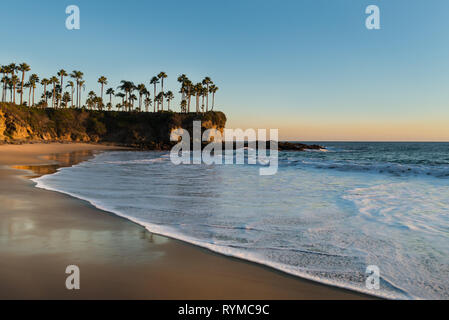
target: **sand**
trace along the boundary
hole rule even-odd
[[[27,178],[32,175],[29,171],[10,168],[15,165],[23,169],[32,169],[40,174],[52,172],[59,166],[73,164],[89,156],[91,152],[117,148],[107,146],[87,144],[55,144],[0,145],[0,299],[366,299],[370,296],[328,286],[291,276],[263,266],[237,259],[231,258],[176,240],[156,235],[129,221],[98,209],[86,202],[63,194],[35,188],[34,183]],[[78,265],[81,272],[81,290],[67,290],[65,286],[66,275],[65,270],[68,265]]]

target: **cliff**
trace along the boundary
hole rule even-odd
[[[81,109],[56,109],[48,108],[44,109],[21,106],[5,103],[0,103],[0,143],[60,142],[86,142],[105,143],[151,150],[168,150],[176,143],[170,141],[170,134],[174,129],[181,128],[186,129],[192,138],[192,129],[193,121],[201,121],[203,131],[207,129],[215,129],[223,132],[227,120],[225,114],[221,112],[208,112],[203,114],[189,113],[189,114],[169,112],[149,113],[136,112],[92,111]],[[307,145],[299,143],[278,142],[278,149],[288,151],[302,151],[312,149],[317,150],[326,148],[318,145]],[[266,149],[270,148],[269,140],[266,144]],[[244,147],[249,146],[246,141]]]
[[[203,130],[212,128],[222,131],[226,123],[226,116],[221,112],[208,112],[204,114],[185,114],[170,112],[151,113],[133,112],[99,111],[93,111],[78,109],[46,109],[32,108],[4,103],[0,103],[0,143],[17,143],[50,141],[55,142],[101,142],[136,147],[142,149],[153,149],[158,150],[170,148],[172,144],[170,140],[170,132],[176,128],[184,128],[190,131],[194,120],[202,121]]]

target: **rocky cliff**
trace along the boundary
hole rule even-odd
[[[183,114],[171,112],[150,113],[132,112],[93,111],[78,109],[44,109],[32,108],[10,104],[0,103],[0,143],[18,143],[47,141],[68,142],[103,142],[135,147],[143,149],[167,149],[171,147],[170,132],[176,128],[184,128],[190,131],[194,120],[202,121],[202,129],[216,129],[222,131],[226,123],[226,116],[221,112],[208,112],[204,114]]]

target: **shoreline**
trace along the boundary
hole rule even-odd
[[[36,261],[35,253],[14,254],[17,250],[0,249],[0,269],[13,266],[23,259],[28,260],[29,268],[44,265],[52,269],[48,262],[55,258],[73,255],[73,250],[81,252],[76,258],[80,266],[82,277],[82,290],[84,282],[92,281],[85,290],[69,291],[64,288],[65,268],[60,267],[57,271],[58,275],[53,279],[44,271],[31,273],[40,278],[44,277],[47,281],[36,287],[44,290],[48,294],[34,295],[23,288],[16,289],[16,295],[0,290],[0,298],[63,299],[325,299],[363,299],[375,297],[297,277],[264,265],[221,254],[183,241],[154,234],[148,231],[142,226],[124,217],[99,209],[88,202],[57,192],[36,188],[30,180],[23,179],[25,171],[4,168],[4,166],[22,166],[36,165],[38,169],[49,164],[54,171],[57,166],[63,166],[61,157],[69,161],[68,166],[77,163],[74,156],[67,156],[68,152],[79,151],[90,152],[118,149],[112,146],[77,144],[35,144],[31,145],[16,145],[6,148],[0,145],[0,177],[0,191],[5,191],[5,177],[8,184],[19,188],[24,193],[33,195],[39,198],[50,197],[67,212],[54,218],[64,225],[63,229],[69,233],[91,234],[90,241],[76,241],[58,245],[52,238],[51,233],[60,229],[50,226],[55,221],[49,221],[49,212],[43,213],[39,207],[43,203],[20,205],[21,193],[15,193],[15,197],[8,207],[17,208],[27,211],[27,218],[47,223],[44,229],[49,229],[51,235],[40,234],[36,227],[31,228],[45,244],[59,247],[58,254],[52,254],[52,250],[42,250],[48,261]],[[21,239],[25,244],[16,245],[17,240],[10,239],[7,243],[14,248],[28,251],[30,245],[25,239]],[[8,287],[15,287],[14,277],[1,274],[0,281]],[[6,210],[0,210],[0,231],[4,223]],[[44,160],[41,156],[51,154],[55,157],[51,160]],[[108,241],[98,237],[98,233],[108,235]],[[93,267],[99,264],[104,268],[99,270]],[[66,153],[58,159],[53,155]],[[29,237],[28,228],[22,231]],[[66,224],[76,220],[75,226]],[[92,231],[92,224],[99,229]],[[0,236],[0,242],[6,241]],[[87,253],[87,257],[81,253]],[[139,237],[135,238],[137,232]]]

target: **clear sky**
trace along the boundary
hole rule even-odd
[[[196,82],[209,75],[220,89],[216,96],[216,105],[228,115],[228,128],[278,128],[281,139],[313,141],[318,140],[449,140],[449,1],[445,0],[279,0],[176,1],[172,0],[87,1],[71,0],[22,1],[16,0],[2,3],[2,16],[0,20],[0,64],[27,62],[40,77],[52,77],[61,67],[70,72],[76,69],[84,72],[87,86],[84,98],[89,90],[100,91],[96,79],[103,74],[109,79],[109,86],[116,88],[122,79],[149,85],[150,78],[162,70],[168,74],[165,87],[178,95],[175,102],[178,111],[179,89],[176,77],[183,72]],[[81,29],[70,31],[65,28],[65,7],[72,4],[78,5],[81,12]],[[381,30],[368,30],[365,26],[365,9],[370,3],[380,7]]]

